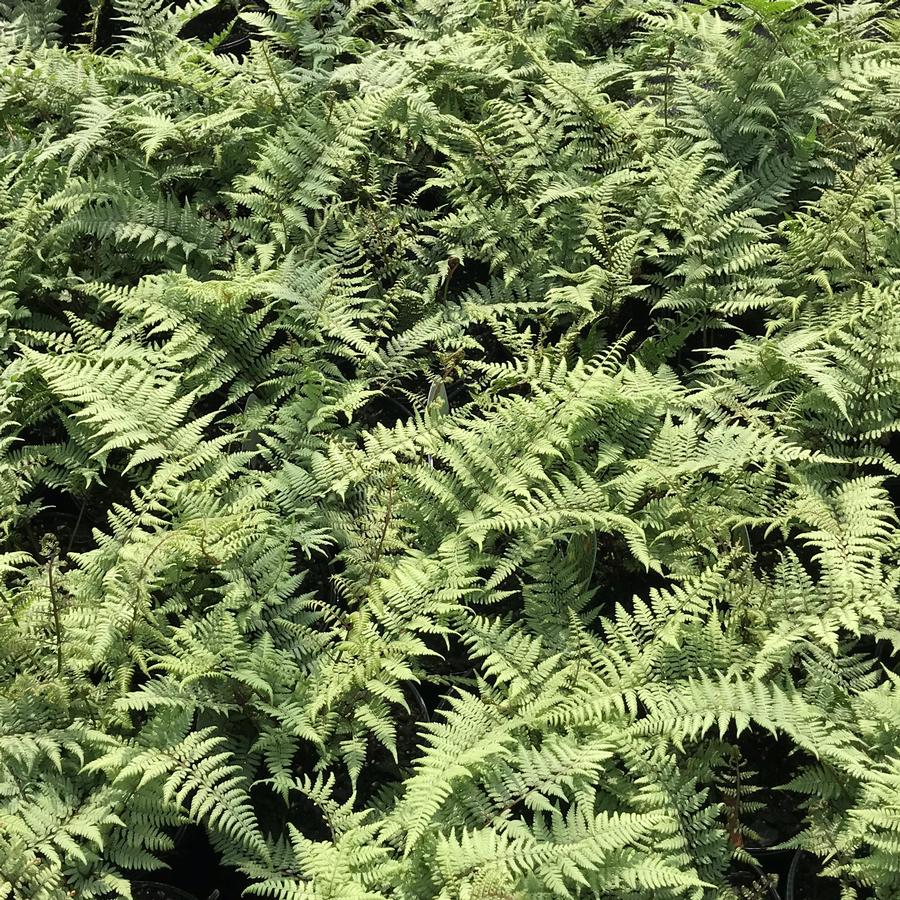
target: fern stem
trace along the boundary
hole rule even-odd
[[[743,836],[741,832],[740,823],[741,765],[741,757],[739,749],[733,756],[734,770],[734,795],[725,797],[725,803],[727,810],[727,828],[730,841],[735,848],[742,849],[744,845]]]
[[[87,500],[87,491],[79,508],[78,514],[67,544],[65,556],[68,556],[71,551],[82,521],[86,506]]]
[[[486,163],[490,169],[500,192],[504,199],[509,200],[509,195],[507,189],[498,169],[495,164],[493,157],[488,151],[486,146],[481,136],[474,127],[464,124],[464,127],[473,134],[484,157]]]
[[[270,75],[284,107],[292,114],[292,108],[284,92],[277,74],[271,62],[265,42],[261,42],[260,45]]]
[[[94,6],[92,18],[89,49],[92,53],[96,51],[99,28],[100,19],[106,0],[96,0],[96,5]]]
[[[142,564],[135,587],[133,602],[132,618],[129,631],[130,638],[133,638],[136,632],[140,594],[140,586],[146,573],[148,565],[154,556],[168,540],[175,536],[176,532],[170,531],[152,548]]]
[[[835,11],[838,35],[837,60],[839,67],[842,62],[842,25],[841,10],[842,4],[839,0],[835,5]]]
[[[874,351],[870,356],[865,379],[861,393],[863,401],[869,397],[877,366],[880,361],[883,348],[884,314],[882,310],[879,326],[876,330],[877,337]]]
[[[388,496],[385,513],[378,543],[367,582],[367,587],[370,586],[373,580],[377,566],[382,554],[387,532],[389,527],[392,515],[393,494],[395,483],[395,479],[393,476],[388,487]]]
[[[456,257],[450,257],[448,264],[447,274],[444,281],[443,286],[442,300],[443,304],[446,304],[448,295],[449,286],[453,276],[459,264],[459,259]]]
[[[670,71],[672,58],[674,51],[674,41],[669,41],[664,84],[664,128],[668,131],[669,123],[669,91]]]
[[[57,664],[56,673],[59,678],[62,674],[64,665],[62,628],[61,621],[59,600],[56,588],[54,573],[54,563],[56,559],[56,553],[55,548],[47,560],[47,571],[49,595],[54,627],[56,650],[56,660]]]

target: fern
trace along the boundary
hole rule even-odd
[[[441,0],[382,2],[107,0],[80,14],[59,3],[5,0],[0,16],[0,899],[129,898],[137,875],[171,864],[185,825],[204,833],[217,859],[259,898],[583,898],[733,900],[797,893],[800,865],[814,892],[892,900],[900,889],[897,668],[900,639],[900,545],[896,516],[900,382],[897,99],[900,31],[885,4],[716,3]],[[777,853],[790,850],[796,865],[778,881]]]

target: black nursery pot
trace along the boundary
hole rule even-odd
[[[133,881],[131,885],[133,900],[199,900],[196,896],[176,887],[158,882],[144,881]]]

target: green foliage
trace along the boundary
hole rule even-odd
[[[0,510],[0,899],[130,898],[132,879],[165,865],[182,826],[198,826],[252,896],[277,900],[575,898],[731,900],[772,895],[766,861],[795,851],[844,898],[893,899],[900,889],[900,539],[896,516],[900,413],[900,242],[897,114],[900,91],[900,30],[888,4],[533,0],[273,0],[257,5],[210,0],[93,0],[86,20],[73,27],[59,2],[0,1]]]

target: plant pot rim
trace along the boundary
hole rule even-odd
[[[150,880],[139,879],[131,882],[132,888],[142,887],[164,891],[168,894],[171,900],[200,900],[197,896],[175,886],[161,882]]]

